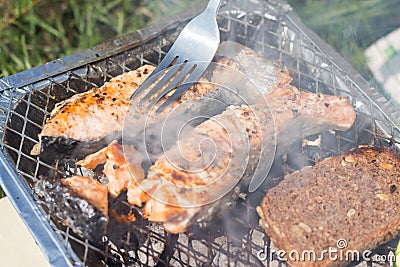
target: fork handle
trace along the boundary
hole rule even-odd
[[[206,11],[215,13],[215,14],[217,13],[221,3],[221,0],[210,0],[207,6]]]

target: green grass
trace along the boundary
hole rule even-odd
[[[106,40],[118,37],[148,25],[159,19],[199,1],[181,0],[113,0],[109,1],[101,0],[67,0],[63,1],[43,0],[0,0],[0,13],[2,17],[0,28],[0,78],[16,73],[21,71],[93,46]]]
[[[0,24],[0,78],[10,75],[93,46],[102,42],[134,31],[172,13],[201,1],[179,0],[82,0],[67,0],[63,1],[43,0],[0,0],[0,13],[2,17]],[[380,37],[400,26],[400,9],[398,0],[287,0],[308,26],[335,48],[357,69],[364,75],[369,75],[364,56],[364,49]]]
[[[354,0],[350,1],[346,0],[287,0],[292,6],[296,13],[300,16],[304,23],[314,31],[322,38],[331,45],[359,71],[367,78],[372,78],[368,69],[364,52],[367,47],[377,40],[400,26],[400,4],[399,0]]]

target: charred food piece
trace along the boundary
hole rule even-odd
[[[289,259],[289,263],[293,266],[343,266],[350,263],[338,260],[330,260],[327,254],[322,258],[323,251],[332,248],[343,251],[343,255],[350,251],[362,251],[373,249],[379,245],[392,239],[398,234],[400,227],[400,214],[398,209],[400,178],[400,154],[388,148],[361,147],[341,155],[325,159],[312,167],[308,167],[286,176],[284,180],[277,186],[268,191],[257,211],[261,217],[260,223],[277,248],[286,251],[314,251],[316,258],[295,261]]]
[[[35,186],[35,193],[39,199],[41,204],[48,208],[53,218],[60,223],[71,228],[76,234],[96,244],[100,241],[106,231],[109,219],[107,215],[108,211],[107,188],[95,180],[81,176],[75,176],[66,179],[44,178],[38,181]]]

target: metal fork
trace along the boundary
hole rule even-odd
[[[138,102],[139,106],[154,95],[156,96],[147,107],[148,110],[152,107],[173,89],[177,88],[175,92],[158,108],[156,112],[164,110],[166,106],[176,99],[180,97],[192,84],[196,82],[205,71],[213,58],[220,42],[220,36],[216,18],[221,0],[210,0],[206,9],[199,15],[191,20],[182,31],[165,57],[139,88],[135,91],[131,97],[131,101],[157,80],[159,79],[158,83]],[[160,89],[164,89],[160,93],[156,94]]]

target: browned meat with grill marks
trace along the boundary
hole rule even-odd
[[[120,214],[113,208],[109,211],[108,195],[116,198],[122,191],[127,189],[131,184],[143,179],[144,171],[141,165],[141,157],[134,148],[126,145],[120,145],[117,141],[113,141],[108,147],[104,148],[80,161],[76,165],[90,169],[94,169],[99,165],[103,165],[103,173],[108,179],[108,184],[104,185],[95,179],[78,175],[61,179],[44,177],[35,185],[35,193],[48,204],[57,220],[70,227],[79,235],[89,239],[99,241],[105,233],[110,217],[118,222],[126,224],[129,224],[137,220],[134,214],[130,212],[126,214]]]
[[[248,84],[250,80],[260,90],[262,94],[271,92],[275,89],[289,84],[292,80],[288,73],[288,71],[280,68],[273,63],[251,49],[236,42],[230,41],[226,41],[221,43],[216,54],[219,58],[218,62],[223,65],[227,65],[231,68],[219,68],[212,74],[214,74],[211,78],[212,81],[226,86],[234,90],[245,94],[244,88],[252,88],[253,86]],[[235,70],[243,71],[249,80],[249,81],[243,79]],[[249,99],[252,99],[250,95],[244,95]]]
[[[151,167],[147,178],[136,184],[132,184],[128,189],[128,200],[132,205],[143,206],[143,214],[149,220],[162,223],[167,232],[178,233],[188,230],[191,225],[207,221],[219,211],[228,209],[234,204],[239,192],[238,185],[239,179],[243,177],[239,184],[247,183],[258,161],[251,156],[259,153],[263,137],[267,140],[266,148],[273,154],[274,124],[276,128],[278,154],[283,152],[285,148],[299,138],[331,129],[342,130],[348,130],[353,125],[356,114],[349,100],[343,97],[302,92],[289,84],[282,88],[277,88],[271,93],[264,95],[271,108],[271,114],[267,109],[264,103],[259,103],[252,106],[229,106],[226,111],[202,123],[180,141]],[[199,147],[199,140],[211,139],[218,149],[214,156],[212,164],[208,164],[209,160],[196,160],[202,156]],[[247,162],[247,167],[240,166],[242,162]],[[194,163],[188,168],[187,161]],[[231,134],[240,132],[242,134]]]
[[[86,92],[75,95],[68,99],[57,104],[51,113],[39,135],[39,143],[35,145],[31,151],[31,155],[38,155],[47,150],[51,151],[54,150],[61,154],[71,154],[79,158],[86,154],[91,153],[106,145],[112,140],[120,138],[127,112],[131,102],[130,97],[144,80],[149,76],[155,67],[148,65],[144,65],[136,70],[124,73],[111,79],[99,88],[93,88]],[[208,83],[200,83],[195,85],[195,90],[188,90],[180,99],[175,101],[160,114],[149,115],[145,109],[141,110],[137,110],[129,109],[129,112],[133,112],[134,122],[139,129],[147,122],[155,123],[161,120],[176,106],[187,100],[194,100],[203,96],[209,92],[215,90],[216,87]]]
[[[343,131],[349,130],[353,125],[356,118],[356,113],[349,99],[343,96],[335,96],[318,93],[313,93],[300,90],[291,85],[285,85],[264,96],[274,116],[274,123],[277,128],[279,136],[277,147],[277,154],[283,153],[287,148],[291,144],[303,137],[332,129]]]
[[[86,92],[75,95],[65,101],[58,103],[51,113],[39,136],[40,143],[33,148],[31,154],[36,155],[40,154],[43,148],[41,142],[44,137],[49,138],[54,138],[59,137],[64,138],[68,138],[80,141],[100,139],[110,134],[112,135],[121,132],[126,110],[130,102],[130,96],[155,68],[149,65],[146,65],[136,70],[122,74],[112,79],[99,88],[93,88]]]
[[[294,251],[311,251],[315,253],[303,258],[287,257],[290,266],[347,266],[354,260],[358,260],[352,251],[364,251],[371,250],[388,241],[399,234],[400,224],[400,215],[398,208],[400,193],[400,154],[388,147],[375,147],[363,146],[340,155],[324,159],[312,167],[307,167],[286,176],[282,182],[268,191],[257,210],[261,218],[260,223],[278,250]],[[344,255],[353,255],[350,257],[340,257],[336,259],[323,252],[331,249],[335,249]]]

